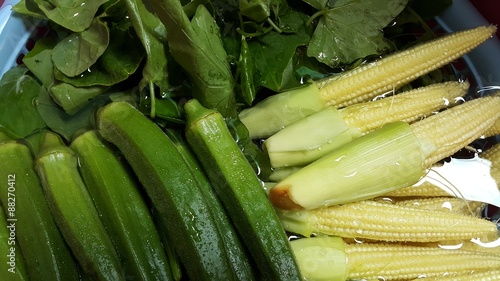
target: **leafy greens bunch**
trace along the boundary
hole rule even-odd
[[[426,36],[434,36],[425,23],[452,1],[420,1],[398,0],[309,0],[297,1],[275,0],[195,0],[191,1],[167,0],[139,0],[57,1],[22,0],[13,9],[22,16],[42,19],[50,31],[36,42],[35,46],[23,59],[24,64],[6,73],[0,82],[0,125],[3,132],[12,138],[23,138],[47,127],[70,141],[79,131],[93,126],[93,117],[97,109],[111,100],[128,100],[157,122],[173,126],[182,125],[185,119],[181,106],[186,99],[194,97],[207,107],[216,109],[223,114],[233,131],[234,137],[264,179],[269,172],[268,163],[256,144],[249,139],[246,130],[236,117],[240,110],[271,94],[303,86],[308,80],[335,74],[366,61],[418,41],[414,35],[417,28]]]

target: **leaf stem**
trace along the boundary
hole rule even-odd
[[[279,33],[282,33],[282,31],[270,18],[269,16],[267,19],[267,21],[274,30]]]
[[[325,8],[321,10],[319,10],[311,16],[307,22],[306,21],[306,25],[311,25],[314,20],[318,17],[322,16],[332,11],[339,9],[344,8],[353,4],[355,3],[349,3],[340,6],[327,9]]]
[[[262,31],[252,32],[247,32],[239,28],[236,29],[239,34],[248,38],[259,36],[267,33],[274,29],[272,26],[270,26]]]
[[[318,11],[312,15],[311,16],[306,22],[306,26],[309,25],[311,25],[314,20],[319,17],[322,16],[330,11],[330,9],[323,9]]]
[[[150,116],[153,120],[155,118],[156,114],[155,110],[156,108],[156,101],[154,87],[154,83],[151,81],[149,81],[149,89],[151,102],[150,107],[151,107],[150,112]]]

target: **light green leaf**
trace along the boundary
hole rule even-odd
[[[39,9],[51,20],[56,23],[74,32],[81,32],[88,28],[91,24],[97,11],[102,4],[107,2],[107,0],[92,0],[94,1],[80,0],[75,1],[71,0],[32,0],[37,4]]]
[[[131,75],[138,69],[144,57],[144,51],[139,40],[133,31],[131,25],[124,26],[112,25],[110,33],[110,43],[107,49],[91,67],[86,71],[75,77],[69,77],[56,69],[55,74],[56,79],[78,87],[84,87],[100,85],[101,86],[112,86],[127,79]]]
[[[39,79],[46,88],[49,88],[53,81],[53,65],[51,57],[53,47],[57,44],[53,39],[47,37],[37,40],[33,49],[24,56],[23,62],[35,76],[35,77]]]
[[[72,33],[64,39],[59,42],[53,49],[52,58],[55,67],[67,76],[72,77],[77,76],[91,67],[105,51],[108,46],[110,38],[108,26],[97,17],[92,23],[88,29],[79,33]]]
[[[87,104],[94,98],[103,93],[110,87],[102,86],[76,87],[70,84],[66,83],[59,83],[54,85],[50,89],[50,94],[55,103],[57,103],[67,114],[72,115],[77,112]]]

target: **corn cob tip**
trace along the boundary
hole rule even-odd
[[[360,66],[337,76],[323,78],[317,82],[322,98],[326,101],[326,105],[341,108],[357,103],[370,100],[381,94],[393,91],[423,75],[441,67],[461,57],[494,35],[496,31],[496,26],[490,25],[482,25],[477,27],[455,32],[392,54],[371,63]]]
[[[305,209],[300,205],[296,204],[290,197],[289,190],[290,192],[290,186],[288,185],[278,185],[280,184],[273,186],[269,192],[269,198],[272,204],[277,208],[284,210],[298,210]]]

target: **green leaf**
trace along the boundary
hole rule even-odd
[[[43,120],[52,131],[59,134],[68,141],[71,141],[74,135],[81,130],[85,130],[93,128],[95,114],[96,110],[104,105],[108,100],[108,96],[104,95],[101,95],[90,102],[74,115],[69,115],[54,102],[47,91],[40,93],[37,99],[36,108]]]
[[[197,41],[205,43],[200,48],[204,55],[211,60],[213,65],[217,67],[219,72],[225,76],[220,78],[223,84],[227,83],[226,80],[231,80],[232,78],[227,60],[227,54],[222,43],[219,28],[209,12],[204,6],[200,6],[194,16],[191,23],[193,30],[197,37]]]
[[[68,115],[73,115],[77,112],[93,99],[99,95],[107,91],[110,87],[102,86],[76,87],[72,85],[65,83],[59,83],[50,87],[50,95],[56,104],[57,103]]]
[[[81,0],[73,1],[75,0],[32,0],[37,4],[39,9],[52,21],[74,32],[81,32],[88,28],[91,24],[99,7],[108,0],[95,0],[91,1]]]
[[[366,57],[370,55],[379,54],[389,46],[381,30],[386,26],[403,10],[407,3],[407,0],[340,0],[335,2],[333,7],[327,11],[321,18],[311,40],[308,50],[308,55],[332,67],[349,64],[357,59]]]
[[[108,46],[110,38],[109,30],[106,24],[97,17],[92,23],[88,29],[78,33],[72,33],[57,44],[53,49],[52,58],[54,65],[57,69],[69,77],[73,77],[78,75],[90,68],[105,51]]]
[[[35,18],[43,19],[46,20],[47,18],[44,13],[40,10],[38,6],[34,1],[35,0],[22,0],[15,4],[12,8],[12,10],[18,13],[26,15]]]
[[[311,6],[316,9],[319,10],[323,9],[327,4],[329,0],[303,0],[303,1]]]
[[[257,146],[250,138],[247,129],[240,119],[236,118],[229,118],[225,120],[231,134],[233,138],[236,142],[248,161],[254,170],[257,176],[263,181],[268,181],[272,170],[269,159],[266,153]]]
[[[271,14],[270,7],[270,0],[240,0],[239,5],[240,13],[245,16],[255,21],[260,22],[266,20]]]
[[[197,52],[199,61],[194,71],[199,71],[203,73],[200,81],[197,85],[201,85],[203,100],[213,108],[217,108],[222,114],[226,115],[234,109],[234,82],[227,56],[220,34],[219,28],[209,12],[204,6],[199,6],[192,20],[191,25],[199,44]],[[203,65],[206,60],[207,65]]]
[[[151,5],[167,29],[168,44],[171,53],[177,62],[188,74],[195,86],[193,96],[202,104],[206,107],[216,109],[225,116],[236,114],[235,106],[234,87],[234,83],[226,52],[225,52],[221,38],[219,28],[207,9],[204,5],[199,5],[191,23],[183,10],[181,3],[177,0],[172,0],[154,1],[150,0],[145,3]]]
[[[54,75],[52,59],[51,58],[52,50],[57,43],[53,38],[48,37],[44,37],[36,41],[36,42],[32,50],[25,55],[23,59],[23,62],[35,76],[38,80],[39,79],[46,88],[49,88],[53,81],[53,75]]]
[[[167,39],[166,28],[157,16],[148,11],[142,0],[124,0],[133,26],[145,50],[147,56],[146,63],[143,68],[143,78],[140,85],[141,89],[146,87],[151,83],[159,87],[161,92],[165,92],[169,89],[167,65],[167,51],[168,53],[166,42]]]
[[[138,69],[144,57],[144,51],[141,44],[131,26],[130,25],[124,26],[113,24],[110,29],[110,43],[107,49],[89,69],[76,77],[68,77],[56,69],[55,74],[55,79],[68,83],[77,87],[84,87],[100,85],[101,86],[111,86],[125,80]]]
[[[261,78],[259,84],[264,87],[277,92],[297,86],[299,82],[296,75],[294,67],[294,59],[296,55],[297,47],[307,45],[310,39],[309,35],[305,28],[306,16],[296,11],[291,10],[281,19],[286,22],[288,21],[295,22],[297,30],[295,33],[280,33],[273,31],[249,41],[248,44],[254,60],[256,68]]]
[[[8,135],[14,138],[23,138],[40,129],[44,128],[46,124],[41,118],[35,107],[35,99],[40,94],[46,94],[46,90],[32,77],[27,74],[28,70],[26,67],[17,67],[11,69],[5,73],[0,81],[0,127],[4,127]]]
[[[100,17],[105,18],[107,22],[119,22],[124,20],[128,15],[127,10],[125,4],[123,0],[109,0],[102,5],[97,13]]]
[[[185,117],[183,108],[181,104],[182,104],[169,97],[162,98],[155,101],[154,106],[154,110],[151,109],[151,101],[150,96],[142,94],[141,92],[138,107],[145,115],[150,114],[151,110],[155,112],[155,120],[163,120],[172,124],[185,124]]]
[[[237,67],[237,73],[239,74],[240,94],[242,98],[246,103],[246,104],[251,106],[256,96],[256,92],[254,80],[253,62],[246,38],[242,35],[241,44],[241,50],[239,59]]]

